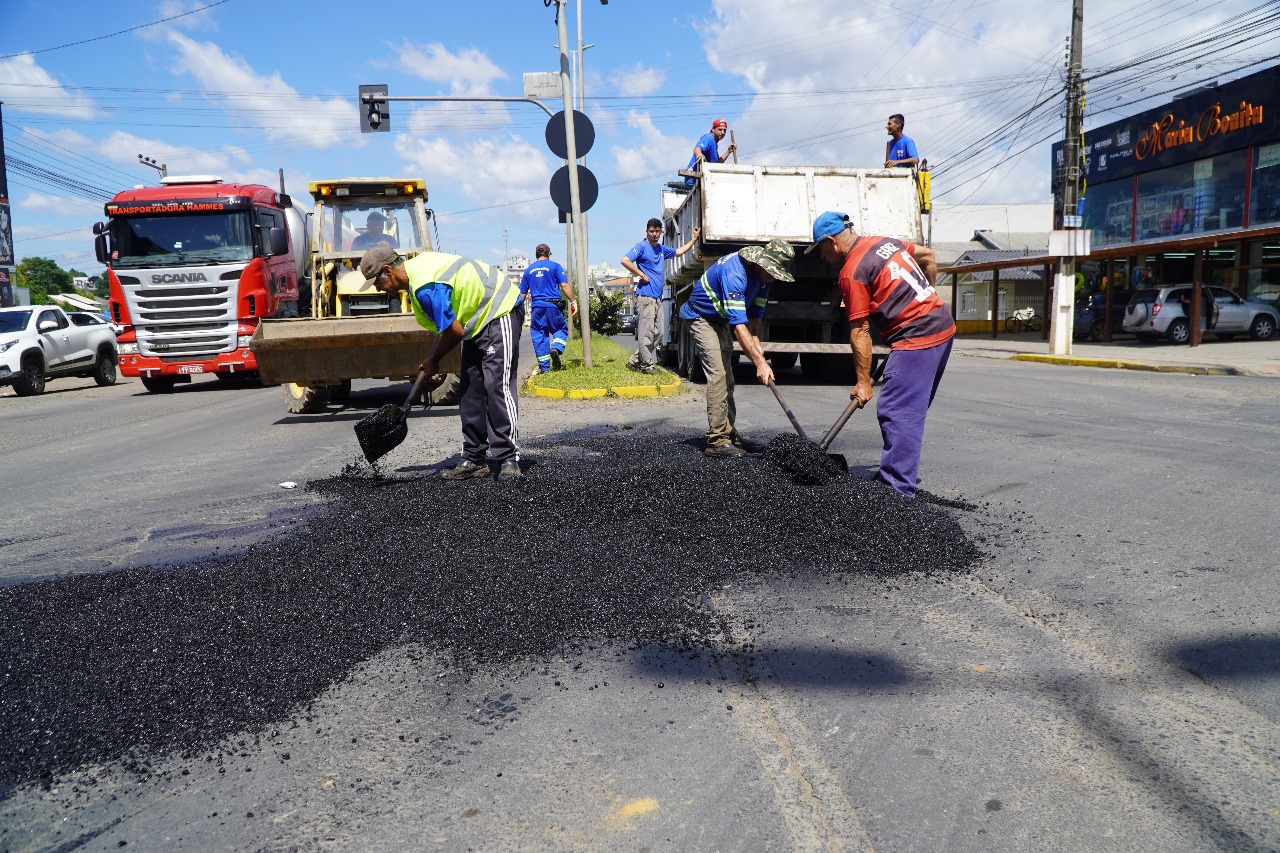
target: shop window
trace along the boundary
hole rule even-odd
[[[1125,178],[1116,181],[1088,185],[1084,201],[1084,227],[1091,231],[1091,241],[1094,247],[1132,242],[1133,210],[1133,178]]]
[[[1250,212],[1250,225],[1280,222],[1280,143],[1256,147],[1254,152],[1253,171],[1251,187]]]
[[[1140,240],[1168,237],[1243,227],[1246,154],[1241,151],[1157,170],[1138,176],[1136,237]]]

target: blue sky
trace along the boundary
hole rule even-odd
[[[393,95],[522,96],[524,72],[557,70],[555,12],[538,0],[461,3],[385,0],[377,5],[288,0],[131,0],[107,5],[76,0],[5,0],[0,6],[0,87],[17,258],[40,255],[95,273],[90,226],[102,217],[103,196],[159,176],[136,162],[140,152],[167,164],[170,174],[208,173],[275,186],[283,168],[288,191],[305,202],[307,181],[355,175],[425,177],[443,249],[498,263],[509,253],[531,255],[534,244],[546,241],[564,263],[564,238],[546,187],[557,164],[542,138],[547,116],[533,105],[392,105],[393,133],[360,135],[354,94],[361,83],[387,83]],[[1070,0],[874,0],[826,4],[785,0],[612,0],[607,6],[583,1],[586,110],[598,135],[587,161],[602,188],[590,218],[590,262],[615,264],[660,210],[660,188],[688,159],[694,142],[716,116],[730,121],[744,162],[877,167],[883,160],[886,117],[899,111],[934,171],[934,196],[942,203],[1004,203],[1049,201],[1049,142],[1061,137],[1063,62],[1070,25]],[[1280,51],[1277,3],[1200,0],[1087,0],[1084,41],[1086,74],[1121,68],[1091,84],[1086,125],[1103,124],[1168,100],[1171,93],[1201,81],[1241,76]],[[576,5],[569,3],[570,42],[576,47]]]

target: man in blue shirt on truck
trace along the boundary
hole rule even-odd
[[[660,243],[663,229],[662,222],[656,218],[650,218],[646,227],[646,239],[635,244],[621,260],[621,265],[640,280],[636,287],[637,338],[639,347],[626,364],[626,368],[652,375],[656,358],[656,348],[662,337],[662,319],[661,304],[665,278],[664,264],[666,259],[683,255],[694,246],[700,234],[700,228],[694,227],[690,241],[675,250]]]
[[[709,268],[691,290],[679,313],[680,318],[688,323],[695,350],[706,377],[708,427],[706,455],[715,458],[743,457],[746,451],[735,427],[736,409],[733,393],[733,342],[734,338],[756,367],[757,379],[766,385],[774,380],[773,372],[765,360],[759,341],[759,332],[773,281],[794,282],[790,267],[794,257],[794,248],[784,240],[774,239],[765,246],[749,246],[721,258]]]

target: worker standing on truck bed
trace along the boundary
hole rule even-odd
[[[736,149],[736,143],[730,144],[722,156],[718,150],[718,144],[728,132],[727,122],[722,118],[718,118],[713,121],[711,130],[696,142],[691,159],[687,165],[684,171],[701,171],[701,162],[723,163]],[[697,180],[691,176],[684,179],[686,189],[693,189]]]
[[[411,308],[420,326],[439,333],[441,341],[418,367],[432,377],[439,372],[439,360],[461,342],[460,407],[463,438],[463,460],[441,474],[446,480],[488,476],[490,472],[486,457],[499,464],[498,479],[520,478],[517,420],[517,382],[519,342],[525,308],[520,290],[498,268],[468,258],[437,252],[422,252],[407,261],[390,247],[378,246],[365,253],[358,267],[367,284],[384,293],[409,292]]]
[[[700,228],[694,226],[691,239],[676,250],[661,244],[662,222],[656,218],[649,218],[646,228],[646,239],[635,244],[621,260],[621,265],[640,280],[636,287],[637,299],[637,329],[638,349],[626,364],[627,368],[647,374],[653,374],[656,357],[656,348],[662,337],[662,320],[661,305],[665,278],[664,263],[667,258],[682,256],[694,246],[700,234]]]
[[[906,497],[914,499],[927,411],[936,393],[952,348],[955,326],[949,310],[934,288],[937,270],[933,249],[892,238],[857,235],[846,214],[827,210],[813,224],[813,244],[805,253],[818,250],[823,260],[839,270],[838,281],[850,324],[850,340],[856,368],[856,383],[849,397],[861,408],[873,398],[871,371],[873,347],[869,319],[873,320],[883,342],[892,348],[883,373],[883,386],[876,412],[883,438],[882,460],[876,477]]]
[[[909,168],[915,166],[919,161],[918,153],[916,145],[912,139],[904,134],[905,119],[902,114],[894,114],[888,118],[886,129],[891,138],[886,144],[886,155],[885,168],[902,167]]]
[[[531,339],[540,372],[548,372],[553,368],[561,369],[561,359],[568,339],[568,322],[561,306],[566,304],[572,316],[577,314],[577,304],[573,297],[564,268],[559,264],[550,260],[551,248],[542,242],[535,249],[535,262],[527,267],[522,276],[519,290],[530,302],[531,323],[530,327]]]
[[[771,285],[775,281],[794,282],[790,268],[795,250],[785,240],[774,239],[765,246],[749,246],[721,258],[711,266],[691,289],[689,299],[681,306],[680,317],[688,322],[695,352],[705,373],[708,423],[706,456],[731,459],[747,452],[735,428],[736,410],[734,393],[732,340],[736,339],[755,366],[759,381],[766,385],[775,379],[772,370],[766,361],[758,339]]]

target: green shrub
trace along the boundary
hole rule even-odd
[[[597,291],[590,296],[590,322],[592,331],[605,336],[619,335],[622,331],[621,314],[624,300],[622,294],[612,295]],[[581,313],[574,319],[579,335],[581,334]]]

